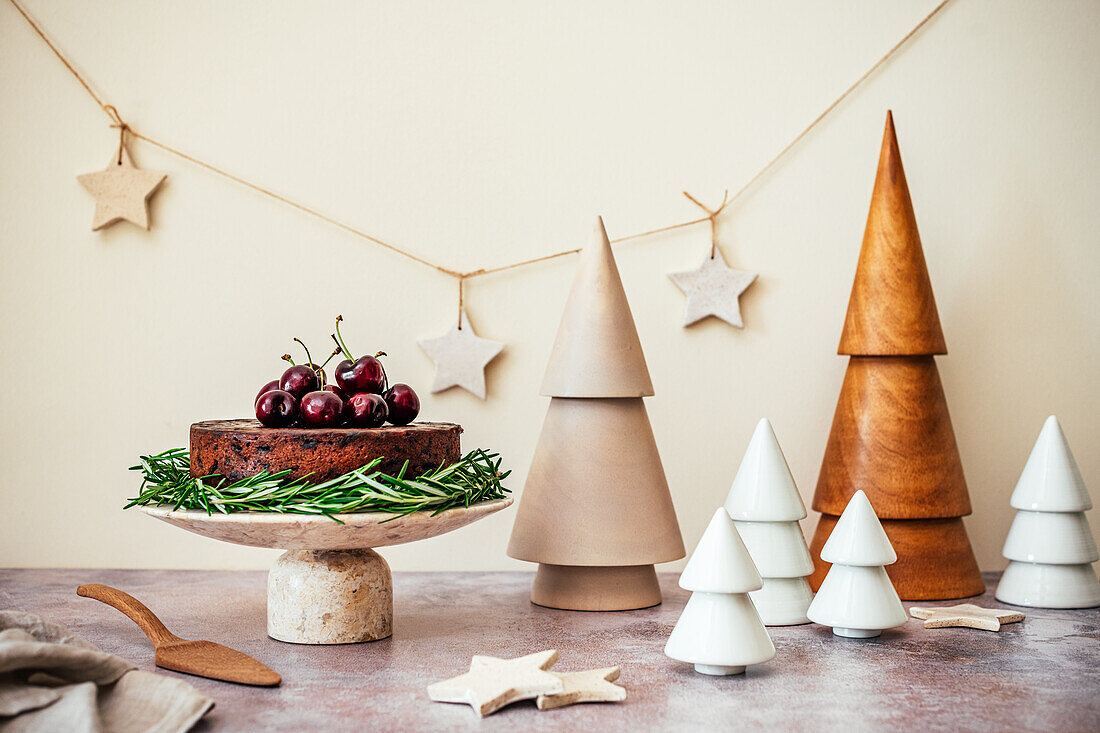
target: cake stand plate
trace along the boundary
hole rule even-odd
[[[176,511],[166,506],[140,507],[146,514],[202,536],[246,546],[287,549],[275,562],[268,576],[268,635],[278,640],[306,644],[336,644],[378,640],[392,635],[392,578],[387,562],[371,548],[400,544],[445,534],[512,505],[512,497],[447,510],[435,515],[425,511],[402,516],[385,513],[338,514],[342,524],[323,516],[253,512],[211,514],[201,511]]]

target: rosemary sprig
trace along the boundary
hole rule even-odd
[[[455,507],[468,507],[479,502],[503,498],[511,491],[501,484],[511,471],[501,471],[499,454],[474,449],[456,463],[441,466],[413,478],[406,478],[407,461],[395,477],[375,469],[383,459],[378,458],[359,468],[327,481],[311,482],[308,477],[289,479],[290,471],[266,472],[231,482],[220,476],[191,477],[188,450],[177,447],[155,455],[140,456],[140,463],[129,470],[142,471],[142,484],[138,496],[130,499],[125,508],[141,505],[170,505],[175,509],[202,510],[209,514],[251,511],[323,515],[340,522],[337,514],[356,512],[385,512],[400,516],[419,511],[431,511],[433,515]]]

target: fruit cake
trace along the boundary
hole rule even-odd
[[[190,431],[190,472],[193,477],[220,475],[231,481],[249,477],[263,471],[291,470],[291,478],[298,478],[311,474],[310,481],[324,481],[356,469],[379,457],[384,459],[377,469],[395,476],[408,460],[407,476],[414,476],[461,459],[460,440],[461,426],[452,423],[424,422],[375,428],[335,427],[330,428],[264,427],[255,419],[200,421],[192,425]]]

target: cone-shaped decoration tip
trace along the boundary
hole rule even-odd
[[[787,463],[768,418],[762,418],[758,423],[734,479],[725,503],[726,510],[733,519],[744,521],[796,521],[806,517],[806,511]]]
[[[682,588],[695,592],[699,591],[717,593],[744,593],[762,588],[762,580],[745,545],[739,535],[733,522],[723,508],[718,508],[681,575],[679,583]]]
[[[541,394],[552,397],[611,398],[648,396],[654,392],[634,321],[602,220],[598,218],[589,243],[580,253],[578,266],[542,385]]]
[[[852,497],[821,551],[821,560],[830,563],[855,566],[882,566],[896,562],[897,556],[868,498],[862,490],[858,490]]]
[[[1014,509],[1048,512],[1072,512],[1085,511],[1092,508],[1092,502],[1079,469],[1057,417],[1052,415],[1047,418],[1030,454],[1012,495],[1010,503]]]
[[[892,115],[888,112],[872,198],[838,353],[849,355],[919,355],[946,354],[946,348],[899,149]]]

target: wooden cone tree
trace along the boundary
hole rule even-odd
[[[531,598],[538,605],[575,610],[622,610],[654,606],[662,601],[653,564],[682,558],[685,552],[667,483],[642,397],[654,393],[632,316],[602,221],[598,219],[590,244],[583,249],[540,393],[552,397],[519,506],[508,548],[510,557],[539,563]]]
[[[971,505],[944,392],[934,357],[947,353],[899,151],[892,115],[888,113],[874,190],[838,353],[850,356],[826,448],[812,506],[822,514],[810,546],[816,569],[810,583],[817,590],[829,567],[819,553],[855,490],[863,489],[875,507],[899,560],[887,570],[901,597],[907,600],[951,599],[981,594],[985,588],[961,518],[971,513]]]

